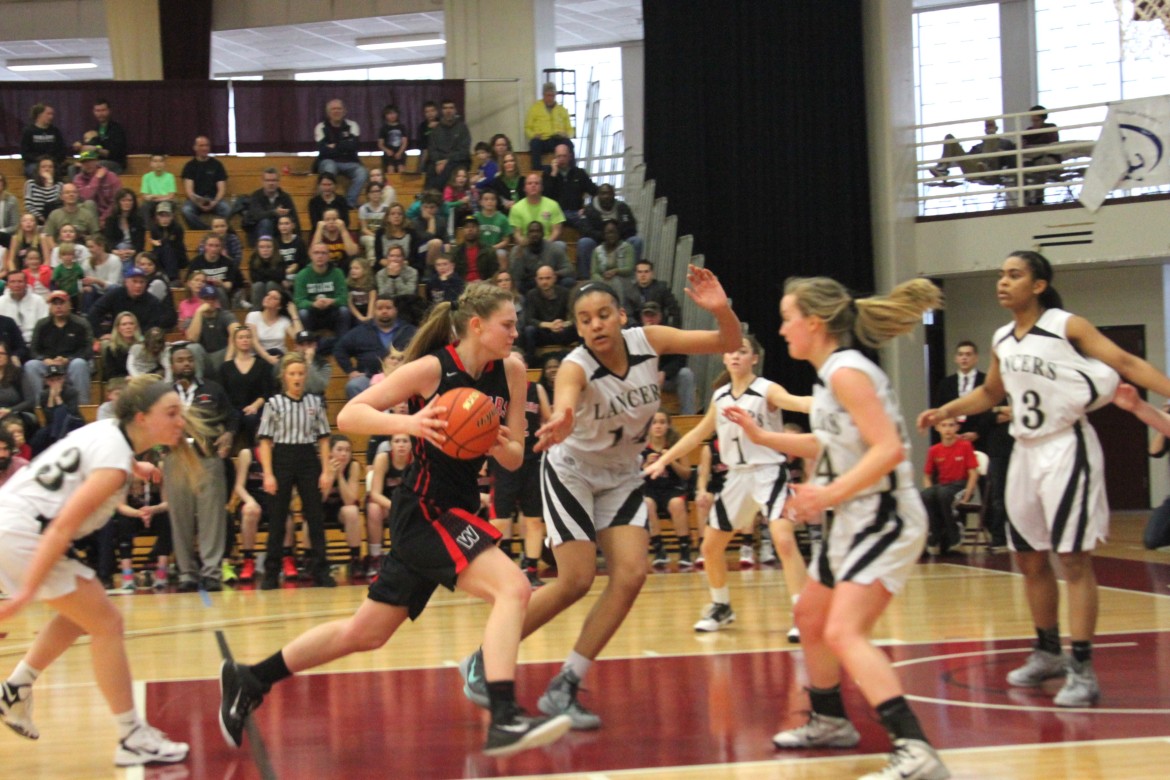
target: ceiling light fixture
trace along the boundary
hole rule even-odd
[[[75,70],[97,68],[96,64],[91,57],[61,57],[57,58],[27,59],[8,59],[5,64],[7,69],[18,72]]]
[[[441,34],[429,33],[422,34],[382,37],[360,38],[355,41],[355,46],[360,49],[369,51],[402,48],[413,48],[427,46],[444,45],[446,41]]]

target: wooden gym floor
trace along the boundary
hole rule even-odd
[[[342,660],[278,686],[255,716],[273,773],[280,778],[422,778],[544,776],[598,778],[851,778],[882,765],[889,741],[853,686],[846,686],[846,703],[864,738],[856,750],[775,753],[769,739],[776,730],[798,723],[805,708],[799,648],[784,641],[791,617],[781,571],[759,568],[730,575],[737,622],[724,632],[699,636],[690,629],[708,598],[702,573],[677,573],[652,574],[631,615],[591,673],[582,699],[604,718],[600,732],[571,734],[554,746],[501,761],[480,754],[487,716],[464,699],[455,663],[479,644],[486,607],[459,594],[439,593],[417,624],[408,624],[382,650]],[[1032,634],[1021,585],[1008,556],[979,553],[924,562],[878,626],[875,636],[896,663],[915,707],[956,778],[1022,780],[1166,777],[1170,750],[1170,556],[1140,550],[1142,514],[1116,515],[1112,540],[1095,561],[1102,587],[1100,631],[1095,656],[1104,694],[1098,707],[1069,711],[1051,706],[1055,686],[1042,691],[1009,689],[1003,675],[1027,654]],[[152,723],[193,746],[184,765],[130,770],[113,769],[114,728],[93,681],[85,642],[64,655],[37,683],[35,719],[43,736],[35,743],[0,732],[0,775],[13,778],[257,778],[263,775],[247,742],[240,751],[225,747],[216,720],[220,651],[214,633],[221,630],[236,657],[254,662],[315,623],[350,614],[365,594],[363,585],[333,589],[231,590],[222,593],[146,595],[120,598],[140,700]],[[517,684],[520,701],[530,708],[564,656],[604,580],[599,578],[590,596],[523,644]],[[0,674],[12,667],[47,617],[37,605],[0,628]]]

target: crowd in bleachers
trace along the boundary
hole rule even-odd
[[[54,108],[38,103],[22,141],[23,183],[0,176],[0,414],[13,442],[6,472],[86,422],[106,415],[128,377],[154,372],[175,383],[185,403],[212,411],[218,435],[197,445],[208,473],[198,494],[176,496],[165,487],[135,485],[116,522],[88,547],[103,581],[130,589],[139,586],[219,589],[228,579],[257,577],[255,526],[274,498],[264,487],[264,411],[288,389],[284,367],[291,355],[301,391],[329,421],[337,409],[337,383],[350,399],[394,367],[430,306],[457,298],[468,283],[483,280],[514,291],[519,339],[530,365],[545,357],[553,364],[578,342],[568,307],[571,287],[590,278],[608,282],[625,302],[630,324],[640,324],[644,311],[677,325],[678,305],[668,287],[654,280],[632,212],[609,184],[597,185],[573,159],[572,129],[546,93],[544,122],[536,103],[525,127],[536,168],[525,175],[509,138],[501,133],[475,145],[452,100],[425,106],[425,119],[413,134],[399,122],[396,106],[386,106],[377,139],[382,158],[357,155],[361,130],[340,100],[330,100],[313,134],[319,145],[312,198],[299,197],[281,187],[289,168],[263,167],[258,189],[239,185],[238,163],[213,156],[207,136],[195,137],[190,160],[174,161],[161,154],[133,156],[133,141],[106,100],[94,101],[94,127],[71,146],[54,124]],[[391,480],[401,478],[403,450],[375,440],[369,443],[336,441],[328,458],[346,473],[326,491],[326,520],[343,528],[351,576],[375,571]],[[144,574],[129,570],[134,535],[156,536]],[[298,573],[291,535],[269,550],[287,577]],[[333,583],[315,538],[306,576],[321,585]],[[689,414],[695,406],[693,377],[681,405]],[[360,516],[366,516],[365,554]],[[304,494],[292,506],[306,510]]]

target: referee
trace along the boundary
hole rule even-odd
[[[262,589],[278,588],[282,545],[294,485],[301,498],[303,516],[308,525],[311,550],[309,573],[315,584],[322,587],[336,587],[327,563],[322,498],[335,479],[329,464],[329,445],[330,429],[323,398],[305,394],[307,367],[304,357],[295,352],[284,355],[280,363],[280,379],[283,391],[269,399],[263,409],[258,435],[260,443],[259,457],[263,471],[263,490],[276,498],[270,519],[264,575],[261,584]]]

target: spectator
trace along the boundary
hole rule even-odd
[[[349,377],[346,387],[347,398],[352,398],[367,388],[373,375],[381,371],[383,359],[392,347],[404,351],[416,332],[417,327],[400,319],[395,299],[391,294],[379,293],[374,304],[374,315],[372,319],[349,330],[334,346],[334,357],[342,371]]]
[[[141,178],[140,191],[144,221],[149,222],[151,217],[156,214],[159,206],[163,203],[169,204],[173,212],[175,198],[177,190],[174,174],[165,169],[167,158],[165,154],[155,153],[150,156],[150,171]]]
[[[88,314],[89,320],[94,333],[108,334],[113,317],[118,313],[128,311],[136,315],[141,328],[159,327],[165,332],[174,327],[177,319],[175,311],[160,302],[146,291],[147,284],[146,275],[139,268],[131,268],[123,274],[123,285],[115,287],[100,298],[93,304]]]
[[[617,222],[621,239],[634,247],[635,259],[640,259],[643,255],[643,241],[637,234],[637,222],[631,209],[625,202],[616,199],[614,185],[606,183],[598,186],[596,196],[590,205],[586,207],[584,225],[579,229],[581,233],[577,245],[577,255],[579,267],[583,257],[588,260],[595,247],[604,240],[604,225],[607,220],[613,220]]]
[[[134,263],[137,268],[143,271],[146,279],[148,292],[155,297],[166,306],[173,308],[173,299],[170,289],[169,279],[159,271],[156,259],[153,254],[146,252],[141,252],[135,259]]]
[[[52,365],[47,368],[44,377],[44,386],[39,395],[40,412],[46,423],[29,439],[33,459],[71,431],[81,427],[84,423],[81,417],[77,389],[68,381],[65,368],[59,365]]]
[[[51,212],[62,205],[62,185],[57,176],[57,167],[52,158],[46,156],[39,159],[33,176],[26,179],[24,187],[24,209],[35,216],[38,224],[43,225]]]
[[[675,459],[657,476],[645,475],[644,498],[647,510],[651,552],[655,569],[660,570],[669,563],[661,533],[661,521],[669,517],[679,545],[679,568],[692,568],[691,553],[692,541],[686,500],[687,484],[692,470],[683,461]],[[646,439],[646,445],[640,454],[643,469],[652,465],[670,448],[678,442],[680,436],[671,423],[671,418],[668,412],[661,410],[653,415]]]
[[[250,289],[252,309],[258,311],[264,298],[270,291],[284,291],[285,271],[280,257],[277,253],[274,239],[268,235],[261,235],[255,242],[255,249],[249,262]]]
[[[174,219],[173,204],[168,201],[161,201],[156,205],[152,226],[150,227],[148,243],[152,252],[158,260],[159,267],[173,284],[179,282],[181,271],[188,267],[188,258],[185,240],[185,231],[179,222]]]
[[[85,151],[80,154],[80,171],[73,177],[73,182],[78,188],[79,195],[83,200],[93,202],[99,220],[103,222],[113,213],[116,207],[116,199],[122,189],[121,180],[117,174],[99,164],[99,157],[97,151]]]
[[[414,225],[406,216],[406,208],[400,204],[394,203],[388,207],[384,222],[374,235],[374,250],[376,257],[383,258],[387,257],[391,247],[396,246],[401,247],[404,257],[416,268],[424,266],[421,261],[416,264],[414,260],[418,252],[420,245]]]
[[[465,281],[455,270],[454,264],[449,257],[439,256],[435,261],[425,281],[427,301],[432,306],[439,303],[446,302],[454,304],[462,293],[466,285]]]
[[[3,258],[2,269],[0,269],[0,279],[5,279],[10,272],[23,270],[27,253],[34,250],[40,251],[44,243],[43,238],[36,225],[35,218],[30,214],[23,214],[20,220],[18,231],[10,238],[10,245]]]
[[[360,195],[368,178],[368,173],[358,156],[360,129],[356,122],[346,119],[346,111],[343,101],[334,98],[325,105],[326,119],[316,125],[313,135],[318,149],[317,172],[346,176],[350,182],[347,198],[350,207],[357,209]]]
[[[50,255],[50,267],[55,268],[61,264],[60,249],[61,245],[66,242],[74,244],[75,261],[79,264],[86,262],[90,258],[90,253],[78,235],[76,228],[72,225],[64,225],[59,232],[59,240]]]
[[[513,152],[513,147],[512,143],[507,135],[501,133],[497,133],[491,137],[489,144],[491,151],[491,157],[494,162],[501,164],[505,154]]]
[[[394,297],[401,295],[418,295],[418,271],[406,263],[405,255],[401,246],[395,245],[390,247],[384,262],[384,267],[376,273],[375,278],[378,295],[387,294]]]
[[[184,286],[187,295],[179,304],[177,312],[177,324],[180,330],[186,330],[197,308],[201,306],[200,292],[206,284],[206,276],[202,271],[196,270],[188,273]]]
[[[414,265],[419,271],[432,266],[438,256],[447,250],[449,231],[447,219],[441,210],[441,195],[433,191],[423,192],[420,202],[420,211],[418,220],[415,224],[417,247]]]
[[[632,285],[636,259],[635,251],[631,245],[621,239],[618,223],[614,220],[607,220],[603,229],[604,242],[592,252],[592,265],[590,277],[595,280],[605,281],[613,287],[622,301],[628,297],[628,288]],[[578,241],[578,252],[581,252],[581,242]]]
[[[215,287],[219,293],[221,304],[225,306],[229,305],[239,271],[237,266],[225,255],[223,238],[210,232],[205,239],[199,254],[188,265],[188,274],[200,271],[205,274],[205,284]]]
[[[385,522],[390,516],[392,497],[396,488],[401,485],[412,460],[413,443],[410,435],[398,434],[378,446],[371,470],[371,488],[366,505],[367,527],[367,539],[369,559],[366,571],[368,577],[376,574],[382,551]]]
[[[947,419],[934,426],[942,441],[930,447],[925,464],[922,497],[929,517],[929,530],[927,549],[932,555],[946,555],[961,542],[961,531],[954,512],[956,497],[962,504],[971,500],[978,481],[978,465],[972,444],[958,437],[959,425],[955,420]]]
[[[333,527],[340,526],[344,531],[346,544],[349,549],[348,569],[351,582],[364,576],[367,568],[361,556],[362,524],[358,503],[361,494],[359,488],[363,473],[362,465],[354,460],[352,442],[344,435],[336,434],[330,437],[329,472],[332,476],[330,485],[323,493],[323,509],[325,524]]]
[[[127,361],[127,370],[130,377],[140,376],[146,374],[154,374],[163,377],[166,381],[171,381],[171,353],[172,349],[166,340],[165,332],[161,328],[153,327],[146,330],[142,342],[132,345],[130,349]]]
[[[527,323],[526,319],[524,306],[525,300],[516,288],[512,274],[507,270],[502,270],[494,274],[491,280],[492,284],[511,293],[513,303],[515,307],[517,315],[517,324],[516,326],[518,333],[523,334],[524,327]]]
[[[231,345],[218,372],[219,383],[224,388],[233,407],[240,411],[239,445],[245,448],[254,446],[255,436],[259,426],[261,411],[267,399],[275,390],[273,365],[278,362],[276,358],[264,353],[262,358],[255,349],[255,335],[248,325],[231,325]]]
[[[262,186],[251,194],[243,220],[243,226],[254,247],[260,235],[274,236],[276,232],[278,219],[283,216],[288,216],[293,222],[295,231],[300,229],[295,204],[292,197],[280,187],[280,175],[276,167],[268,167],[262,171]]]
[[[385,200],[384,195],[385,186],[376,182],[372,182],[368,185],[366,194],[367,200],[359,207],[358,214],[360,230],[360,237],[359,242],[363,250],[364,256],[371,265],[375,262],[375,235],[384,222],[391,201]]]
[[[414,148],[421,150],[422,154],[420,170],[426,170],[430,136],[439,123],[439,107],[434,101],[424,101],[423,108],[424,119],[419,123],[416,133],[411,138]]]
[[[131,350],[134,346],[143,343],[143,335],[135,315],[129,312],[122,312],[115,317],[109,340],[103,342],[101,350],[101,379],[104,383],[116,378],[130,376],[128,362]]]
[[[110,104],[105,98],[100,98],[93,104],[93,115],[96,122],[96,128],[85,132],[81,140],[73,144],[74,152],[83,156],[87,153],[95,153],[100,165],[116,174],[122,174],[126,168],[128,144],[126,133],[120,124],[110,119]]]
[[[323,213],[321,221],[317,223],[310,244],[321,244],[327,247],[329,251],[330,262],[332,266],[343,270],[348,268],[348,260],[361,254],[361,250],[350,234],[336,209],[330,208]]]
[[[14,414],[27,414],[31,417],[35,409],[36,397],[27,394],[23,375],[25,370],[13,360],[14,354],[7,343],[0,342],[0,420]],[[9,450],[14,449],[10,443]]]
[[[311,331],[332,329],[339,338],[349,328],[348,293],[344,272],[329,264],[329,248],[323,243],[314,243],[310,248],[310,265],[297,274],[294,286],[294,301],[298,309],[298,314],[304,326]]]
[[[67,240],[59,246],[55,252],[59,253],[60,263],[56,268],[52,269],[51,286],[57,290],[63,291],[70,297],[73,308],[79,308],[80,300],[81,282],[84,276],[84,271],[81,265],[77,262],[78,246]]]
[[[155,542],[148,554],[148,566],[152,566],[153,577],[149,585],[156,590],[164,590],[168,584],[168,564],[173,551],[169,506],[164,499],[163,487],[133,476],[124,500],[115,507],[112,522],[116,544],[121,562],[121,589],[126,592],[138,590],[133,567],[134,544],[136,536],[155,535]]]
[[[239,500],[240,522],[240,544],[244,562],[239,574],[240,582],[252,582],[255,578],[256,570],[255,557],[256,535],[261,521],[267,521],[269,516],[268,508],[270,499],[263,491],[263,471],[259,458],[259,447],[240,449],[236,459],[234,493]],[[292,562],[292,528],[291,523],[287,529],[284,545],[285,557]],[[293,562],[293,574],[295,577],[295,562]]]
[[[1016,147],[1012,142],[1000,136],[997,122],[993,118],[984,121],[985,137],[965,152],[962,147],[951,134],[945,134],[942,155],[937,164],[929,170],[936,178],[948,175],[953,165],[958,164],[963,174],[982,183],[995,184],[1002,183],[998,177],[988,177],[978,178],[980,174],[1014,167],[1014,155],[1010,154]],[[997,152],[1006,152],[999,157],[980,159],[966,159],[967,155],[991,154]]]
[[[131,258],[146,250],[147,228],[141,216],[136,197],[131,189],[123,188],[118,190],[113,202],[113,208],[103,220],[102,232],[106,237],[110,246],[115,247],[116,253],[127,252]]]
[[[441,190],[448,180],[452,172],[459,166],[470,167],[471,135],[462,118],[457,115],[455,101],[445,97],[441,102],[441,111],[439,123],[431,131],[428,139],[425,188]]]
[[[578,336],[569,306],[569,290],[558,284],[555,271],[550,265],[540,265],[535,274],[535,289],[530,290],[526,296],[525,311],[529,321],[524,330],[524,347],[530,363],[535,358],[536,348],[551,345],[568,346],[577,342]]]
[[[518,246],[524,243],[523,233],[533,221],[539,222],[543,228],[544,238],[551,242],[559,242],[565,217],[559,205],[553,200],[543,195],[542,174],[533,171],[525,177],[525,198],[514,203],[509,213],[509,221],[513,228],[515,242]],[[561,248],[565,249],[562,241]]]
[[[376,290],[374,277],[365,260],[359,257],[349,260],[347,281],[348,295],[347,302],[352,325],[369,321],[373,315],[374,298]]]
[[[487,142],[477,142],[474,148],[474,172],[471,178],[471,184],[476,188],[477,192],[482,192],[499,173],[499,165],[492,152],[491,147]]]
[[[21,140],[21,155],[24,165],[24,175],[32,179],[36,174],[38,161],[43,155],[52,159],[58,171],[62,170],[68,150],[62,133],[53,123],[55,112],[52,107],[42,103],[36,103],[31,110],[31,123],[24,129]]]
[[[0,300],[0,315],[8,317],[15,321],[26,344],[31,344],[33,333],[37,323],[49,315],[48,306],[44,298],[29,293],[27,279],[23,272],[9,274],[8,283]]]
[[[480,224],[475,216],[468,214],[462,221],[463,230],[462,239],[456,246],[451,258],[457,274],[467,282],[490,279],[499,268],[500,264],[493,249],[484,250],[480,241]]]
[[[493,190],[488,189],[479,196],[480,210],[474,215],[479,225],[479,243],[484,252],[495,252],[498,267],[506,267],[508,260],[508,248],[511,243],[512,232],[507,216],[498,211],[499,195]]]
[[[454,219],[456,225],[463,216],[470,215],[474,210],[472,190],[467,167],[458,166],[453,169],[443,190],[443,200],[444,210],[449,219]]]
[[[285,283],[286,289],[291,289],[293,279],[300,270],[307,266],[309,261],[307,246],[297,230],[297,225],[290,216],[284,216],[277,220],[278,233],[276,240],[276,248],[280,256],[285,275]]]
[[[526,240],[514,247],[508,267],[521,292],[525,293],[533,288],[537,269],[546,264],[553,268],[562,286],[571,287],[576,281],[575,275],[568,261],[561,243],[544,240],[545,233],[541,223],[534,221],[527,226]]]
[[[399,122],[399,111],[397,105],[389,104],[382,109],[383,123],[379,131],[378,142],[378,148],[383,154],[383,168],[388,172],[392,171],[397,172],[401,170],[405,163],[405,152],[409,147],[410,141],[405,126]]]
[[[52,285],[52,272],[50,267],[43,262],[42,253],[38,250],[30,250],[25,256],[25,268],[23,273],[27,282],[30,294],[46,299]]]
[[[954,362],[959,371],[944,378],[939,384],[935,393],[940,406],[958,398],[984,384],[987,375],[978,370],[978,348],[972,340],[962,340],[956,347]],[[959,425],[958,437],[971,443],[976,449],[986,452],[988,434],[994,422],[994,415],[991,411],[957,418]],[[937,443],[938,438],[936,434],[932,439],[932,443]]]
[[[10,478],[20,469],[28,465],[29,461],[15,453],[15,442],[10,432],[6,430],[0,429],[0,487],[7,483]]]
[[[287,351],[287,341],[302,329],[297,310],[283,290],[269,289],[255,310],[246,315],[245,322],[252,330],[259,348],[270,355],[278,356]]]
[[[15,195],[8,191],[7,177],[0,172],[0,246],[8,247],[10,235],[17,230],[19,218],[21,214],[20,206]]]
[[[344,225],[348,226],[350,206],[346,199],[339,197],[336,193],[336,177],[333,173],[324,172],[318,175],[318,193],[310,200],[308,205],[311,227],[315,229],[318,224],[323,220],[325,211],[329,209],[337,210],[339,218]]]
[[[207,219],[214,215],[226,218],[231,215],[231,205],[227,198],[227,172],[221,162],[210,155],[210,140],[203,135],[196,137],[193,145],[194,157],[185,164],[181,173],[186,199],[182,207],[182,212],[189,228],[200,230],[208,229]]]
[[[50,213],[45,223],[44,230],[47,246],[51,249],[58,239],[60,228],[67,224],[73,225],[81,236],[87,237],[99,232],[99,220],[92,201],[80,201],[78,186],[74,183],[64,183],[61,188],[62,205]]]
[[[171,351],[170,360],[174,387],[186,409],[195,409],[202,415],[208,435],[195,435],[192,445],[199,456],[202,470],[196,479],[187,479],[181,472],[185,465],[176,454],[167,455],[163,466],[164,480],[167,485],[179,581],[178,592],[191,592],[200,588],[212,592],[223,590],[221,563],[225,548],[227,529],[225,505],[227,499],[226,474],[223,461],[228,457],[239,425],[239,412],[230,402],[222,387],[213,381],[197,381],[194,357],[189,349],[180,346]],[[199,545],[198,559],[195,552],[196,537]]]
[[[322,353],[318,348],[318,337],[316,333],[306,330],[302,330],[296,334],[294,341],[295,345],[293,352],[300,356],[309,369],[305,381],[305,394],[310,395],[315,395],[323,398],[332,374],[332,364],[327,355]]]
[[[598,188],[584,169],[576,165],[572,157],[570,145],[562,143],[556,145],[552,164],[544,170],[543,183],[544,194],[557,202],[565,215],[567,222],[579,232],[583,232],[586,225],[585,214],[585,196],[597,196]]]
[[[29,357],[27,349],[27,343],[24,339],[20,328],[15,320],[11,317],[0,314],[0,345],[7,346],[11,356],[15,358],[20,365],[26,362]]]
[[[1048,117],[1047,109],[1041,105],[1036,105],[1029,109],[1031,113],[1030,125],[1022,134],[1023,163],[1025,167],[1060,165],[1062,161],[1061,154],[1055,150],[1048,150],[1029,154],[1028,150],[1060,143],[1059,132],[1056,125],[1047,121]],[[1054,180],[1059,174],[1058,170],[1028,174],[1025,178],[1026,184],[1036,184]],[[1041,205],[1044,201],[1044,189],[1025,191],[1025,204],[1030,205]]]
[[[82,312],[88,314],[94,302],[103,295],[120,284],[123,276],[122,264],[108,252],[109,246],[107,239],[101,233],[87,237],[85,244],[89,257],[82,264]]]
[[[525,178],[521,175],[516,154],[508,151],[502,158],[500,163],[501,169],[499,174],[491,180],[485,192],[491,191],[497,194],[499,210],[505,214],[509,214],[513,205],[525,196],[524,187]]]
[[[557,90],[555,83],[547,82],[542,87],[542,99],[533,103],[527,114],[525,122],[525,134],[529,141],[529,146],[532,159],[531,169],[538,172],[542,166],[542,154],[553,152],[557,144],[568,144],[572,150],[572,138],[575,133],[567,109],[556,102]]]
[[[111,419],[117,416],[115,410],[118,399],[126,388],[128,382],[126,377],[112,379],[108,382],[104,383],[105,397],[105,401],[98,407],[96,414],[96,420]]]
[[[205,285],[199,293],[201,304],[196,310],[185,331],[186,338],[204,377],[216,376],[229,344],[229,329],[237,322],[235,316],[221,307],[219,292],[213,285]]]
[[[666,284],[655,279],[653,266],[648,260],[638,260],[635,265],[635,283],[629,287],[626,305],[627,311],[641,324],[640,315],[646,302],[656,302],[662,310],[664,320],[663,324],[673,327],[679,327],[679,307],[675,297]]]
[[[696,383],[694,374],[687,364],[687,356],[680,354],[660,354],[658,364],[658,383],[662,390],[675,393],[679,400],[679,412],[684,415],[692,415],[697,413]],[[641,312],[641,323],[643,327],[663,324],[663,313],[659,304],[651,301],[643,305]]]
[[[11,415],[0,421],[0,428],[10,434],[15,444],[14,454],[28,461],[32,458],[31,448],[26,439],[26,433],[30,428],[30,424],[26,421],[26,417],[22,415]]]
[[[243,261],[243,243],[229,225],[228,218],[214,217],[211,221],[211,227],[208,236],[218,236],[221,240],[221,248],[222,254],[233,262],[238,267]],[[202,253],[207,237],[205,237],[197,249],[197,253]]]

